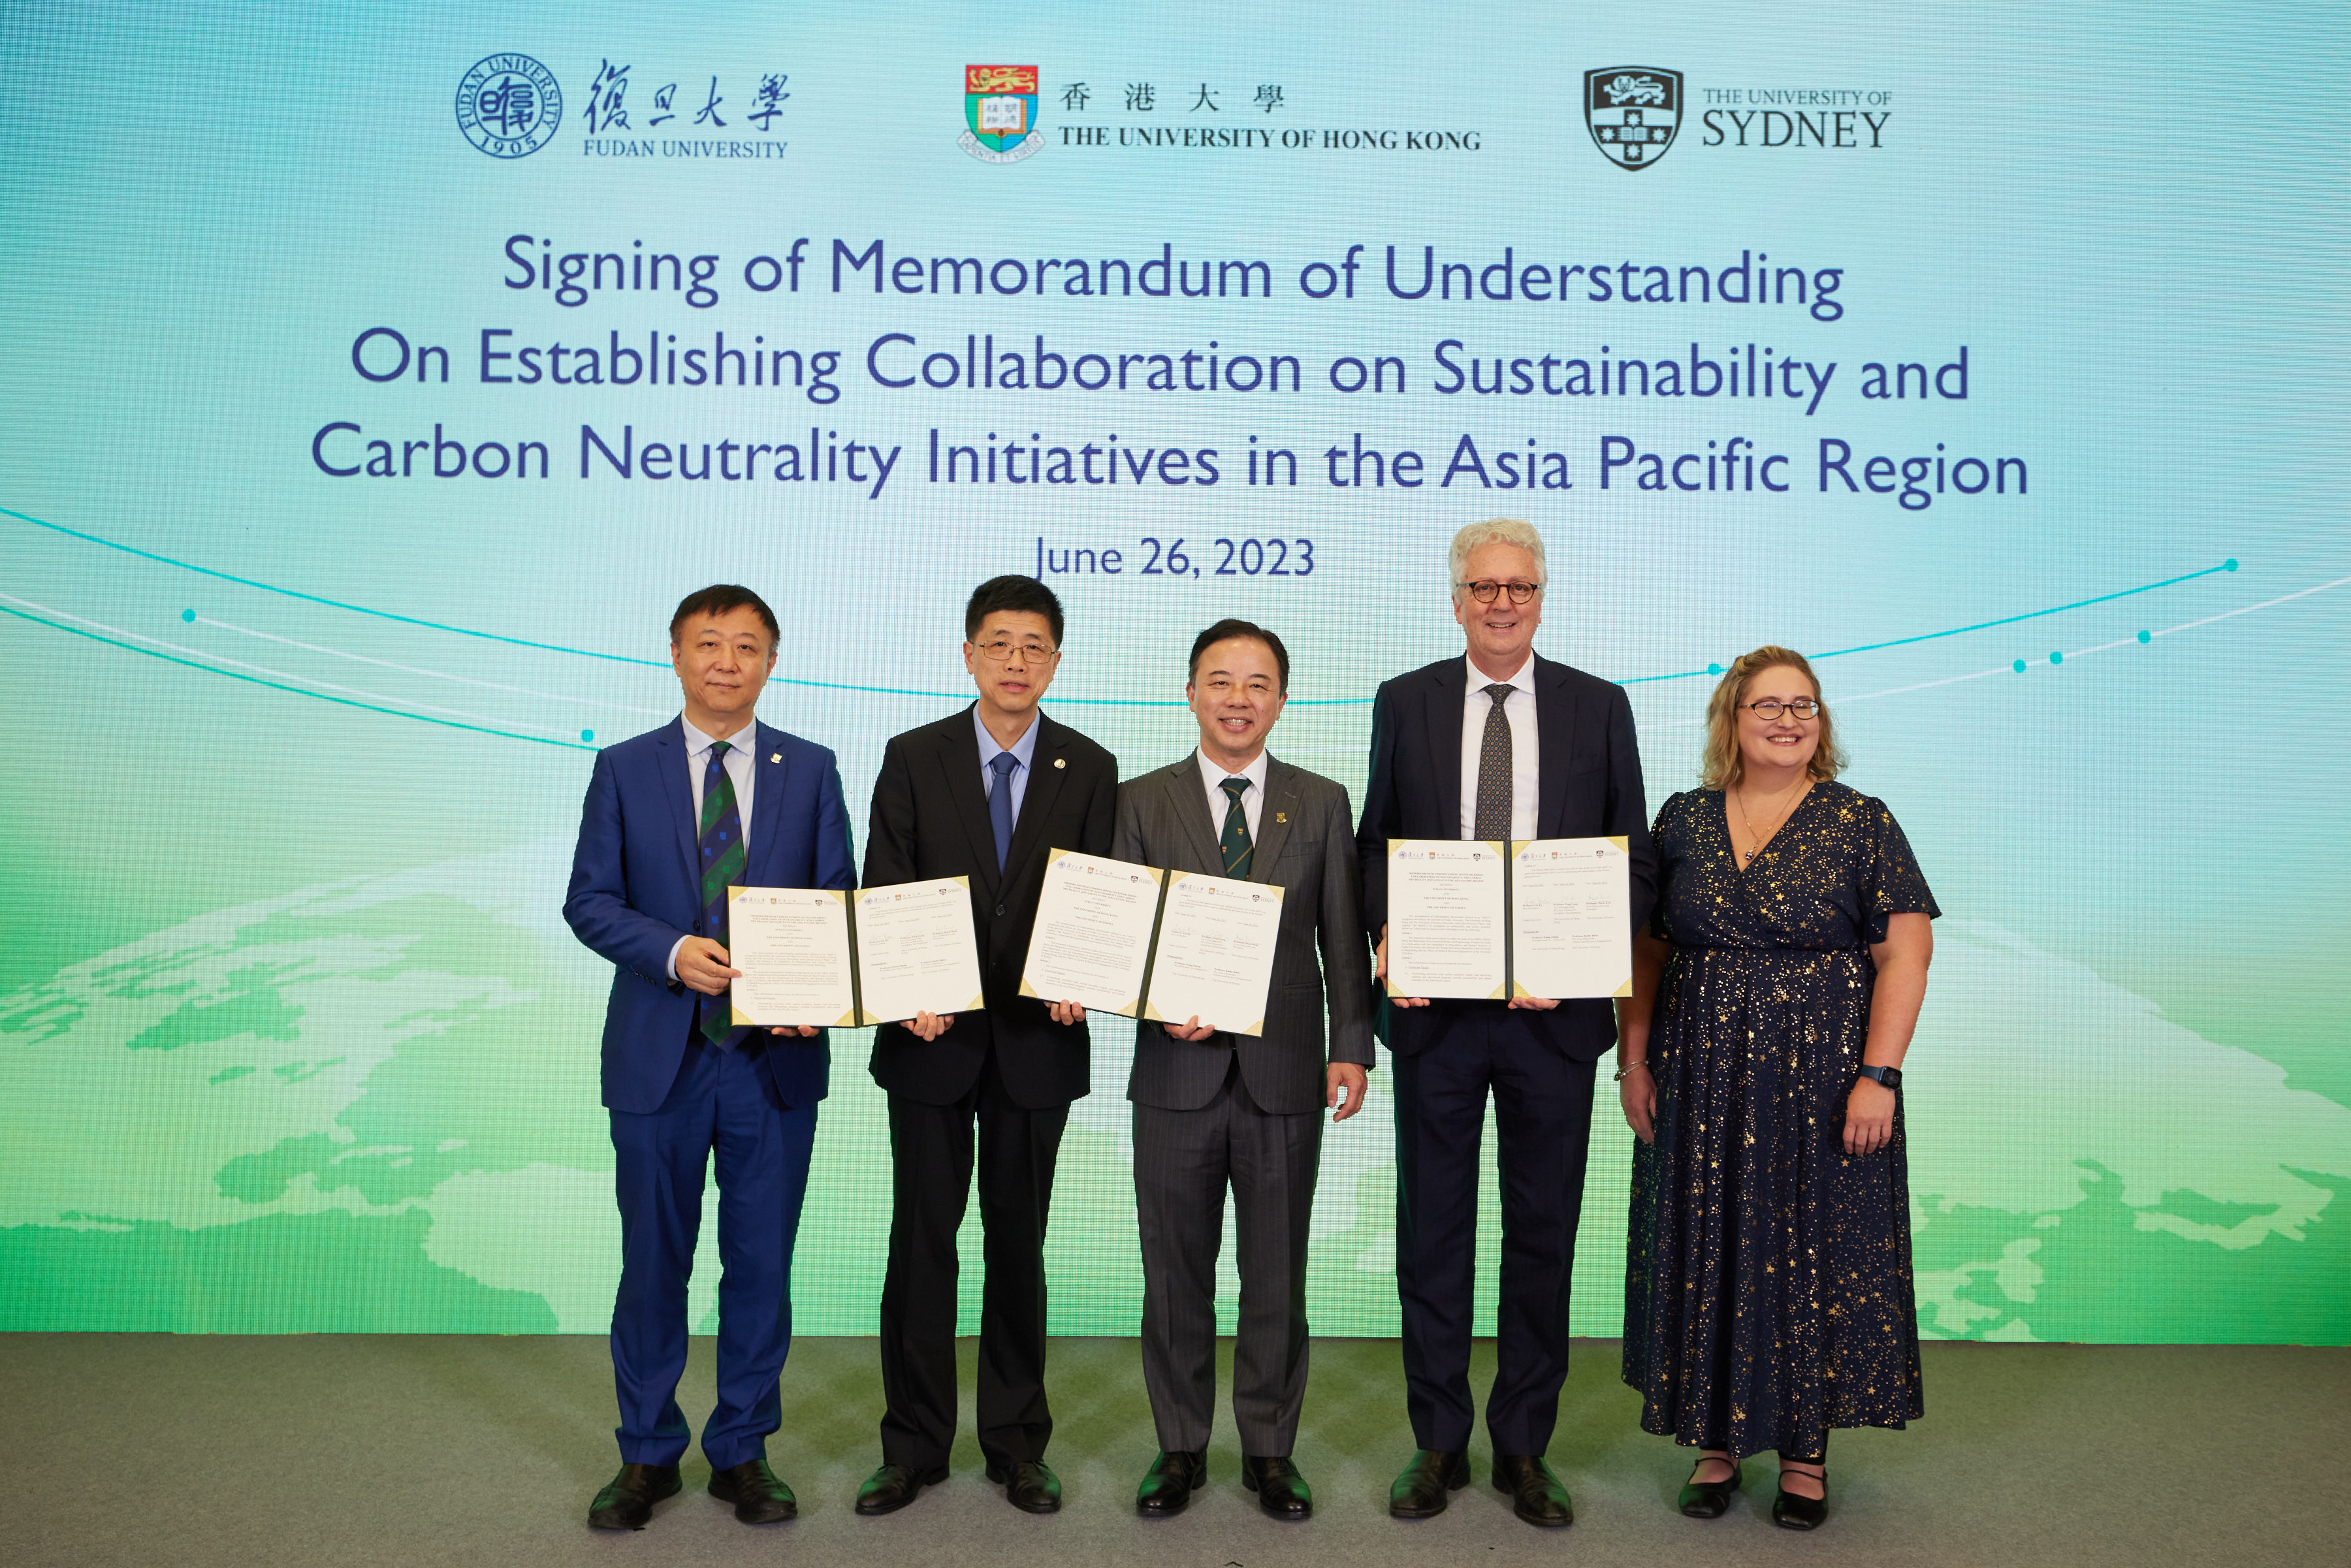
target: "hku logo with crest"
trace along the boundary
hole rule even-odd
[[[1035,128],[1039,104],[1039,70],[1036,66],[970,65],[966,67],[966,114],[968,128],[957,141],[964,151],[983,162],[998,164],[1016,162],[1031,155],[1044,145]]]
[[[1683,100],[1683,76],[1677,70],[1625,65],[1585,72],[1584,117],[1599,150],[1621,167],[1638,171],[1657,161],[1668,149],[1677,130]]]

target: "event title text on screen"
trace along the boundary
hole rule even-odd
[[[835,237],[822,261],[810,254],[810,239],[799,237],[780,256],[753,255],[736,268],[722,255],[648,252],[640,239],[624,251],[558,251],[553,237],[517,234],[507,238],[503,284],[508,290],[544,292],[561,307],[580,308],[600,296],[673,293],[695,309],[716,307],[735,275],[753,295],[816,290],[881,295],[1265,299],[1275,297],[1277,273],[1264,258],[1180,257],[1170,241],[1140,257],[968,256],[893,253],[880,237],[858,245]],[[1333,258],[1309,260],[1298,267],[1293,287],[1309,299],[1655,304],[1796,307],[1819,322],[1841,320],[1844,268],[1771,264],[1769,254],[1742,249],[1736,261],[1661,263],[1645,259],[1537,259],[1506,245],[1499,255],[1442,256],[1436,246],[1385,246],[1383,265],[1365,262],[1366,244],[1352,244]]]

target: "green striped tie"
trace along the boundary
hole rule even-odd
[[[1251,786],[1249,778],[1235,776],[1223,779],[1220,786],[1228,798],[1219,844],[1225,876],[1245,880],[1250,873],[1254,851],[1242,802],[1243,794]]]
[[[720,740],[712,744],[705,778],[699,839],[704,933],[729,948],[727,888],[742,883],[747,859],[734,784],[722,761],[731,746]],[[699,1000],[701,1032],[715,1042],[723,1042],[733,1031],[731,1002],[726,993]]]

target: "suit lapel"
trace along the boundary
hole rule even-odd
[[[1026,858],[1039,849],[1044,823],[1067,777],[1065,754],[1066,734],[1061,727],[1040,713],[1036,721],[1039,727],[1036,744],[1031,752],[1031,773],[1023,794],[1006,860],[1007,867],[1025,862]],[[993,856],[992,829],[987,841]],[[977,743],[974,739],[974,763],[977,768]]]
[[[1427,705],[1426,727],[1434,777],[1435,795],[1443,838],[1456,838],[1459,832],[1463,712],[1466,702],[1466,679],[1461,660],[1449,660],[1433,668],[1425,699]]]
[[[753,759],[755,784],[752,801],[752,822],[746,873],[749,885],[777,885],[772,877],[780,822],[784,814],[780,810],[788,765],[784,759],[782,731],[755,721],[751,739],[756,748]]]
[[[1159,781],[1166,796],[1166,809],[1184,830],[1196,859],[1195,862],[1208,874],[1221,875],[1220,825],[1211,821],[1196,753],[1162,771]]]
[[[663,790],[673,805],[672,818],[676,824],[682,867],[698,906],[701,883],[698,852],[699,825],[695,810],[682,721],[674,721],[660,733],[656,745],[656,765],[663,778]]]
[[[1565,779],[1574,756],[1576,728],[1573,695],[1569,689],[1564,667],[1538,657],[1534,673],[1538,706],[1538,837],[1559,838],[1566,798]]]
[[[993,893],[998,886],[1001,877],[997,865],[987,798],[981,780],[977,741],[972,708],[967,708],[961,715],[943,723],[935,757],[946,787],[963,822],[968,841],[975,848],[974,861],[982,883]]]
[[[1269,756],[1266,781],[1266,795],[1260,808],[1259,829],[1255,842],[1249,881],[1270,884],[1271,872],[1300,810],[1297,769]]]

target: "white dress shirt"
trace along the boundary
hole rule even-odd
[[[730,747],[722,762],[734,787],[746,851],[750,841],[758,740],[756,717],[729,737],[715,737],[705,734],[681,715],[679,723],[684,737],[693,816],[693,837],[698,841],[706,770],[716,739],[726,738]],[[676,955],[685,937],[681,936],[672,948],[668,961],[668,979],[677,980]]]
[[[1235,777],[1248,779],[1250,787],[1242,792],[1242,808],[1252,848],[1258,841],[1270,755],[1261,747],[1254,758],[1237,773],[1230,773],[1199,751],[1195,754],[1204,785],[1213,837],[1220,839],[1230,800],[1222,787],[1225,779]]]
[[[1521,666],[1504,682],[1514,688],[1502,703],[1511,737],[1512,788],[1510,832],[1511,840],[1531,840],[1536,836],[1538,817],[1538,737],[1533,656],[1531,651]],[[1487,719],[1493,702],[1483,688],[1496,683],[1465,657],[1467,679],[1463,717],[1460,786],[1459,832],[1464,841],[1475,839],[1480,754]]]

